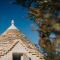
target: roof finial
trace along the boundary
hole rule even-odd
[[[14,25],[14,20],[12,20],[11,23],[11,25]]]

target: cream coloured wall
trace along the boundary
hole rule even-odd
[[[9,51],[9,53],[6,54],[6,55],[0,57],[0,60],[13,60],[13,56],[12,55],[13,53],[23,53],[23,54],[26,54],[26,56],[25,57],[27,57],[27,59],[26,60],[28,60],[29,57],[31,58],[31,60],[41,60],[35,56],[33,56],[33,55],[28,53],[28,51],[25,49],[25,47],[22,46],[19,42],[16,45],[11,51]],[[24,59],[22,58],[22,60]],[[24,60],[25,60],[25,59]]]

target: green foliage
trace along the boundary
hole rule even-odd
[[[39,42],[40,45],[47,54],[48,55],[46,59],[47,60],[56,60],[54,58],[55,50],[55,46],[53,45],[54,43],[50,41],[49,36],[51,33],[53,29],[54,22],[52,21],[56,21],[55,18],[56,16],[57,18],[56,14],[59,10],[60,12],[60,0],[56,0],[58,1],[54,0],[16,0],[18,4],[20,4],[26,7],[26,5],[29,9],[30,7],[29,12],[29,17],[28,18],[35,22],[39,27],[39,30],[36,31],[38,31],[40,36],[38,37],[40,37]],[[32,8],[32,4],[33,2],[36,3],[36,7],[33,6]],[[28,1],[29,4],[26,4],[27,1]],[[52,25],[52,23],[53,23],[53,24]],[[54,53],[53,54],[53,52],[54,52]]]

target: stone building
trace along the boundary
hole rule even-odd
[[[14,24],[14,22],[12,19],[11,25],[5,32],[0,35],[0,60],[44,60],[44,56],[40,53],[33,43],[32,43],[27,39],[23,33],[20,32],[22,31],[18,31],[20,30],[16,28]]]

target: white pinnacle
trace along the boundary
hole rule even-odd
[[[14,25],[14,20],[12,20],[11,23],[11,25]]]
[[[14,20],[11,21],[11,26],[3,33],[1,34],[4,35],[5,35],[7,31],[12,30],[14,29],[19,31],[14,24]]]
[[[14,20],[12,20],[11,22],[11,26],[7,29],[9,30],[10,29],[17,29],[14,24]]]

